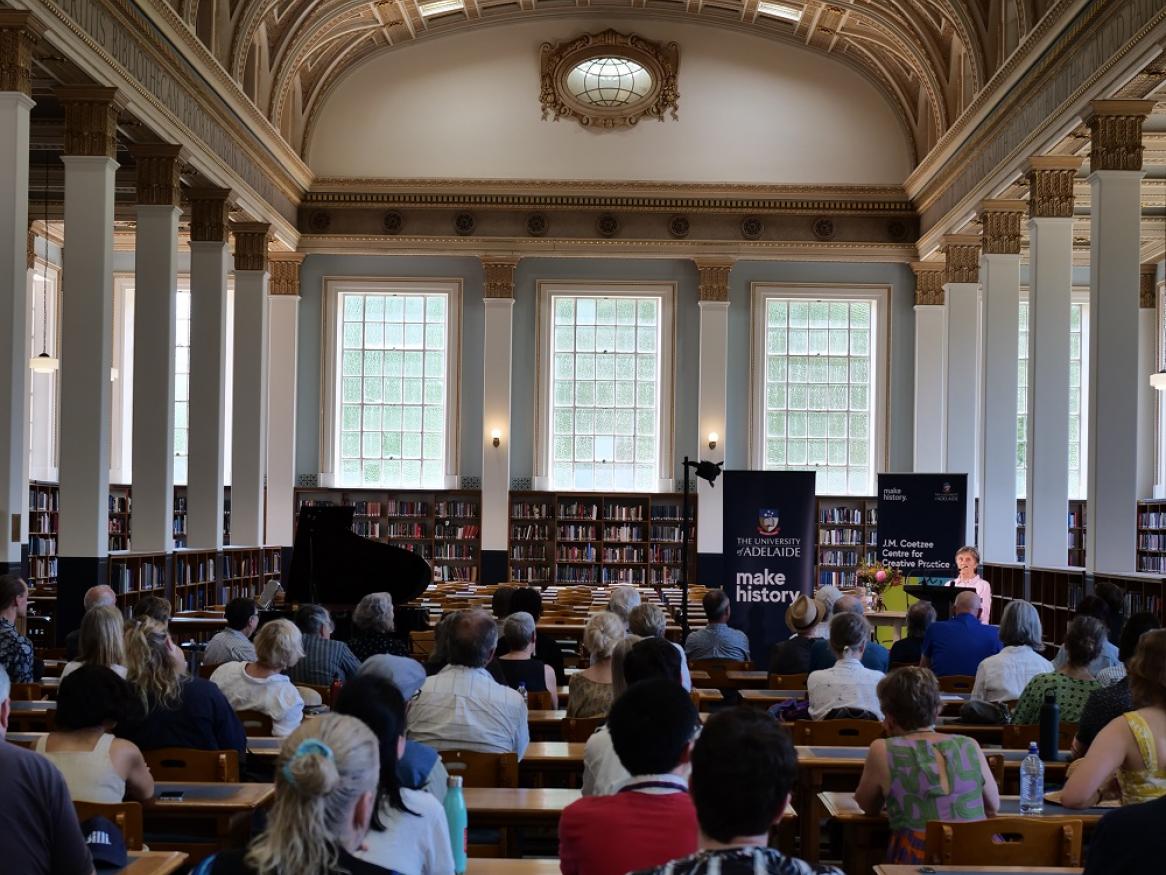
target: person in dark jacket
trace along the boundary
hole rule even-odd
[[[894,643],[890,650],[889,659],[890,667],[901,664],[918,665],[922,657],[923,642],[928,628],[936,621],[937,614],[933,605],[927,601],[917,601],[909,607],[906,613],[907,636]]]
[[[787,609],[785,615],[785,623],[792,633],[792,637],[773,646],[771,650],[769,670],[771,674],[787,675],[796,674],[808,674],[810,670],[811,652],[817,639],[816,634],[819,626],[829,612],[824,604],[801,593]]]

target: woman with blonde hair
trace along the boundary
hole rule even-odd
[[[605,611],[593,615],[588,621],[584,630],[583,643],[590,656],[590,664],[588,668],[571,676],[569,683],[569,694],[567,717],[585,718],[606,715],[613,701],[612,682],[612,655],[615,647],[625,636],[626,630],[623,619],[613,612]]]
[[[303,657],[302,633],[290,620],[278,619],[265,624],[256,635],[254,641],[257,657],[254,662],[226,662],[215,670],[210,679],[222,692],[235,710],[254,710],[269,715],[273,720],[272,734],[277,737],[287,736],[302,722],[304,701],[300,693],[284,672]]]
[[[382,875],[391,871],[358,858],[375,810],[380,772],[379,743],[372,731],[356,717],[329,713],[299,728],[283,742],[275,769],[275,800],[267,819],[266,829],[252,840],[247,848],[222,852],[204,861],[194,871],[194,875],[321,875],[344,872],[350,875]]]
[[[83,617],[78,636],[78,658],[66,664],[61,673],[62,680],[83,665],[107,666],[123,679],[127,676],[123,638],[124,622],[121,612],[112,606],[98,606],[88,610]]]
[[[118,726],[117,734],[132,741],[145,751],[168,747],[179,747],[206,750],[237,750],[242,761],[246,754],[246,737],[242,726],[230,704],[217,687],[209,681],[187,675],[185,658],[181,650],[173,643],[165,626],[152,618],[140,616],[125,632],[127,679],[135,689],[146,712],[144,718],[123,728]]]
[[[365,595],[357,605],[352,614],[353,632],[347,643],[357,659],[362,662],[371,656],[384,653],[405,657],[409,656],[408,648],[405,642],[394,635],[394,606],[390,595],[386,592],[378,592]]]

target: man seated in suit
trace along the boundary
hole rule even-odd
[[[823,638],[815,641],[810,653],[809,673],[830,668],[835,664],[837,658],[830,645],[828,638]],[[869,669],[885,673],[889,666],[889,651],[873,638],[867,644],[861,660],[863,666]],[[865,612],[863,601],[853,595],[844,595],[835,602],[833,616],[848,612],[863,616]]]
[[[921,666],[931,668],[937,677],[958,675],[963,676],[975,676],[980,663],[988,657],[997,654],[1002,648],[997,627],[980,622],[981,599],[975,592],[965,591],[958,595],[953,606],[953,616],[949,620],[933,623],[925,633]]]

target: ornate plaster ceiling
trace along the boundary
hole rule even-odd
[[[759,13],[759,0],[464,0],[464,7],[444,14],[422,16],[420,0],[169,0],[194,32],[301,155],[312,120],[333,84],[354,64],[372,54],[446,34],[536,17],[560,17],[576,13],[681,19],[760,35],[778,42],[804,46],[857,68],[882,90],[902,120],[918,160],[927,153],[1047,12],[1055,17],[1067,5],[1065,0],[783,0],[782,4],[804,10],[796,24]]]

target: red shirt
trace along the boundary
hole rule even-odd
[[[656,793],[625,791],[612,796],[585,797],[571,804],[563,811],[559,826],[559,855],[562,875],[624,875],[629,871],[659,866],[669,861],[695,853],[698,846],[698,825],[694,807],[688,792]]]

